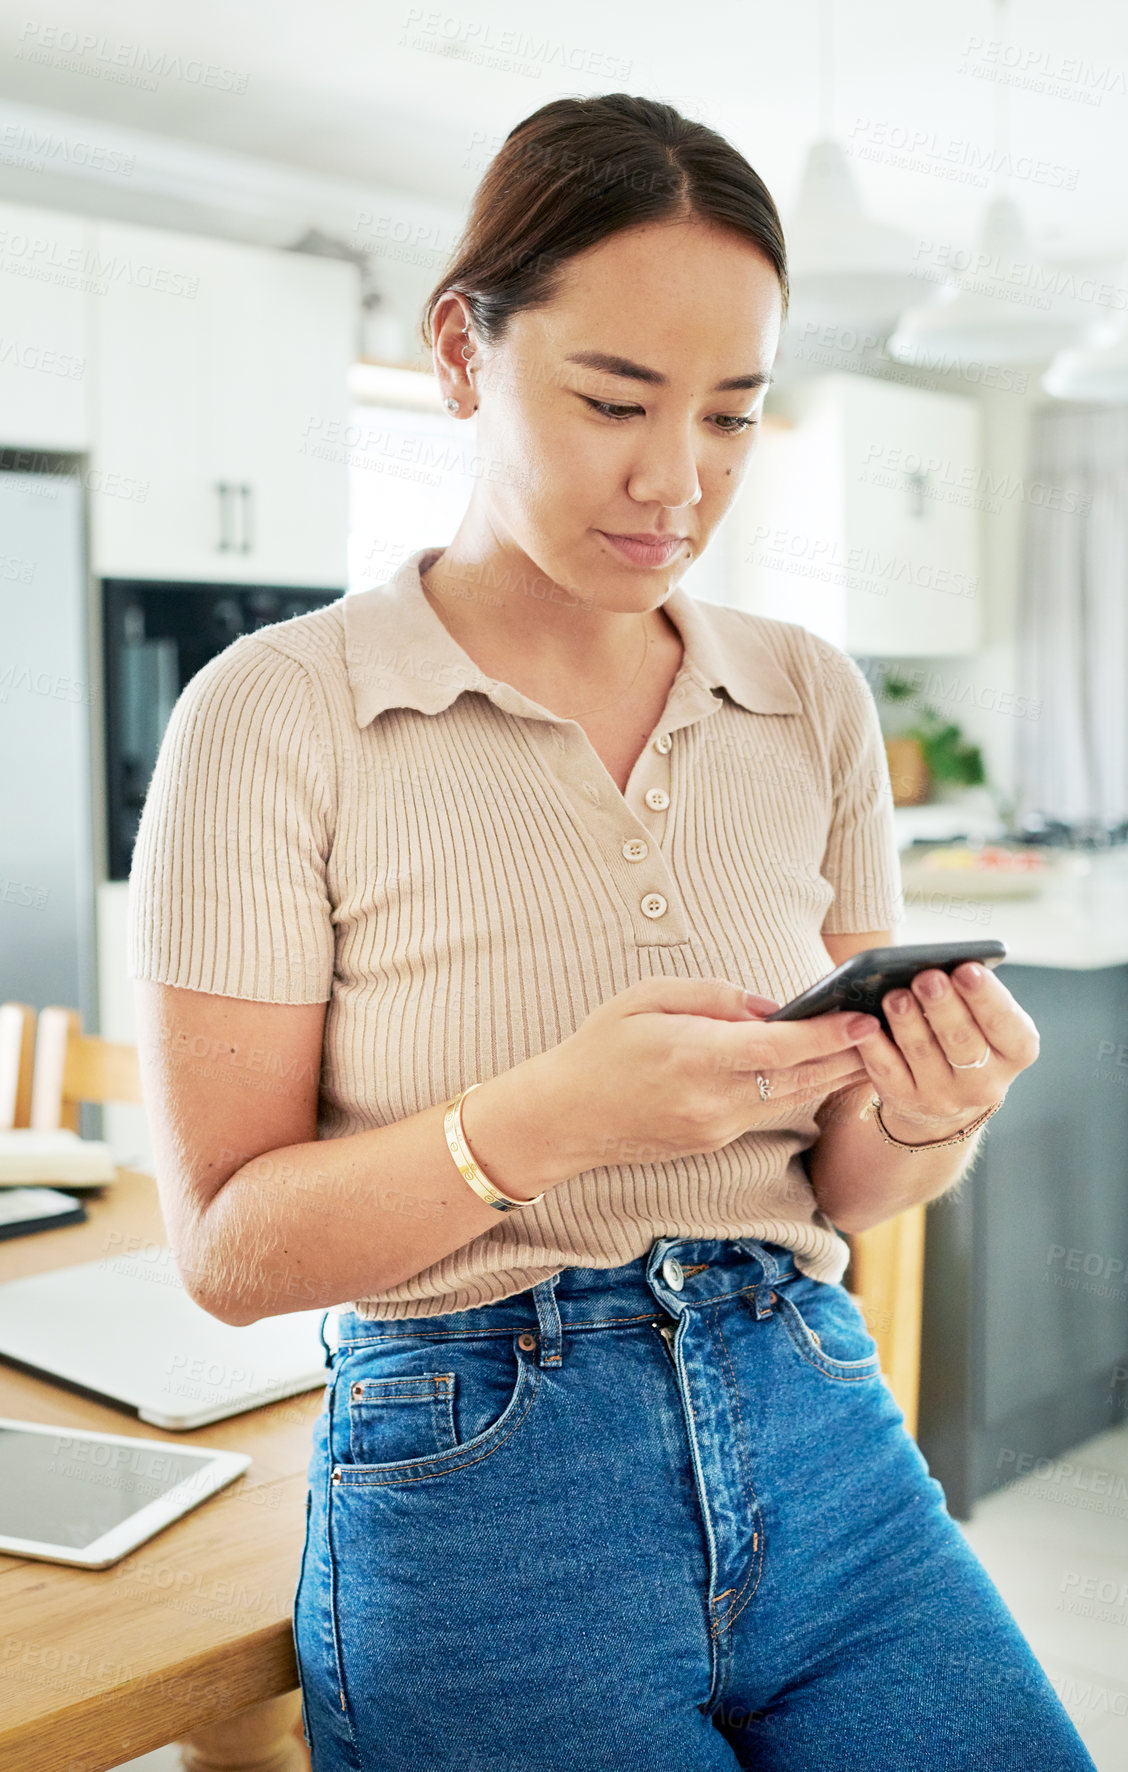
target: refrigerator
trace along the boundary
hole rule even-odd
[[[92,609],[86,565],[84,488],[77,473],[65,470],[36,473],[0,470],[0,999],[30,1003],[36,1010],[53,1003],[78,1008],[88,1032],[98,1029],[94,924],[96,737],[101,725],[100,686],[90,667]]]

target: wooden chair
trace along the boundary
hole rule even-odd
[[[915,1438],[918,1412],[926,1218],[926,1204],[918,1205],[864,1231],[846,1236],[852,1252],[844,1283],[860,1308],[881,1355],[881,1367],[892,1392],[904,1415],[908,1430]]]
[[[39,1011],[32,1087],[30,1125],[39,1130],[69,1129],[80,1132],[79,1104],[114,1102],[142,1103],[141,1080],[137,1049],[134,1045],[111,1042],[83,1033],[79,1011],[52,1005]]]
[[[0,1003],[0,1130],[27,1128],[30,1124],[36,1019],[36,1012],[32,1006],[16,1002]]]

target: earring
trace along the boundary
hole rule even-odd
[[[454,396],[447,396],[444,401],[444,405],[447,411],[456,414],[459,412],[459,402]]]
[[[473,353],[473,348],[468,345],[463,345],[460,352],[465,360],[469,360]]]

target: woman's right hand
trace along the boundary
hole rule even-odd
[[[569,1148],[580,1155],[572,1172],[597,1165],[665,1160],[719,1150],[749,1129],[778,1118],[782,1109],[869,1079],[856,1054],[856,1043],[880,1025],[875,1017],[866,1017],[868,1029],[853,1035],[846,1028],[858,1019],[854,1011],[833,1011],[800,1021],[765,1022],[778,1003],[758,996],[756,1009],[746,1008],[744,988],[719,979],[675,979],[663,977],[637,982],[595,1009],[572,1035],[533,1062],[550,1065],[552,1094],[564,1107]],[[755,1073],[769,1077],[771,1097],[762,1101]]]

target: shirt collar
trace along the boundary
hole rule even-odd
[[[465,690],[478,690],[507,711],[546,719],[548,712],[505,682],[488,677],[454,640],[427,599],[420,576],[444,550],[430,546],[409,555],[387,583],[343,597],[346,663],[358,727],[392,707],[407,707],[430,715],[443,711]],[[704,689],[722,686],[747,711],[767,714],[801,712],[802,704],[794,684],[747,627],[733,625],[728,611],[675,586],[662,605],[679,631],[684,649],[682,671]]]

